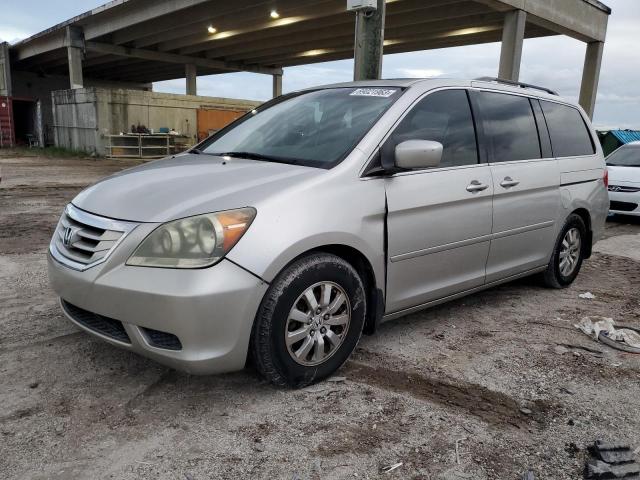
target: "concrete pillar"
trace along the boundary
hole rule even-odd
[[[379,79],[381,76],[383,56],[384,36],[386,9],[386,4],[385,0],[378,0],[378,8],[375,12],[359,11],[356,14],[356,26],[354,60],[354,80],[360,80]]]
[[[0,42],[0,96],[12,96],[12,86],[10,58],[9,53],[9,44],[6,42]]]
[[[273,80],[273,98],[275,98],[282,95],[282,85],[283,75],[281,74],[274,74],[273,76],[272,74]]]
[[[70,27],[72,26],[66,28],[66,43],[68,56],[68,60],[70,84],[70,89],[78,89],[83,88],[83,78],[82,63],[84,55],[84,35],[83,30],[79,27]]]
[[[515,10],[506,13],[504,22],[498,78],[514,81],[519,81],[519,76],[521,63],[523,43],[526,23],[526,12],[519,10]]]
[[[604,47],[604,42],[596,41],[587,44],[580,94],[579,98],[579,102],[590,118],[593,118],[599,81],[602,60]]]
[[[197,66],[193,64],[188,64],[185,66],[186,86],[186,95],[197,95]]]

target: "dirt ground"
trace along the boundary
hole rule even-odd
[[[332,381],[297,391],[279,389],[262,382],[252,370],[221,376],[195,377],[169,370],[155,363],[91,338],[64,319],[47,284],[45,255],[50,236],[64,205],[87,184],[134,163],[13,156],[0,153],[0,479],[342,479],[365,478],[447,480],[520,479],[528,469],[540,480],[582,479],[586,446],[598,438],[640,446],[640,357],[615,351],[584,336],[572,326],[585,316],[609,316],[620,322],[640,326],[640,221],[614,219],[608,223],[606,236],[572,288],[560,291],[546,290],[528,278],[383,325],[375,336],[363,338],[353,357]],[[383,467],[402,462],[392,473],[380,473]],[[578,297],[587,290],[596,296],[592,301]]]

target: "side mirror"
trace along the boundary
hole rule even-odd
[[[437,141],[419,140],[408,140],[397,145],[395,149],[395,166],[405,169],[410,169],[433,168],[439,166],[442,158],[443,150],[443,145]]]

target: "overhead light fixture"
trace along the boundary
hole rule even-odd
[[[270,16],[272,19],[276,19],[280,18],[280,15],[277,10],[273,9],[275,10],[271,10],[270,15]]]
[[[211,34],[215,34],[217,31],[217,29],[211,25],[209,25],[207,29],[207,31]]]
[[[317,56],[332,53],[332,49],[312,49],[314,50],[309,50],[302,52],[296,56],[308,57],[311,56]]]

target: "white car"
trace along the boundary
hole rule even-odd
[[[610,212],[614,214],[640,216],[640,142],[633,142],[621,147],[608,156],[606,160],[609,174],[609,182]]]

